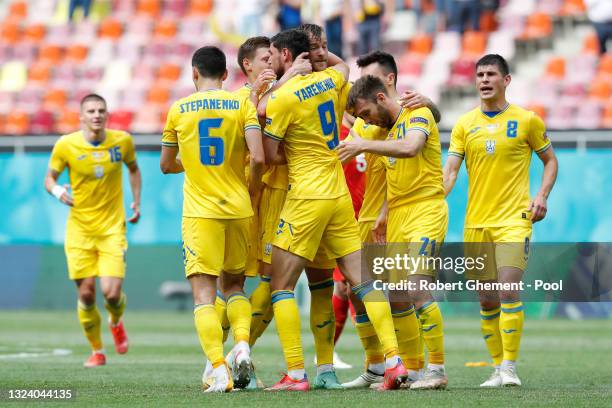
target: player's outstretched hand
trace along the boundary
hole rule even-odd
[[[258,76],[254,82],[252,88],[258,95],[262,95],[264,93],[270,88],[270,84],[276,79],[276,75],[272,69],[264,69]]]
[[[530,204],[529,210],[532,212],[531,221],[535,223],[541,220],[545,217],[547,210],[547,198],[542,195],[538,194]]]
[[[404,108],[411,109],[415,109],[427,106],[428,99],[419,93],[413,90],[408,90],[402,94],[399,99],[399,102],[403,109]]]
[[[363,152],[362,149],[363,139],[355,132],[351,129],[350,133],[353,139],[341,141],[337,149],[338,156],[343,163],[349,160]]]
[[[303,52],[295,59],[290,70],[294,70],[295,75],[306,75],[312,73],[312,65],[310,61],[308,52]]]
[[[135,203],[132,203],[131,206],[132,211],[133,209],[133,213],[132,215],[128,220],[128,222],[134,224],[138,222],[141,214],[139,204]]]
[[[377,244],[386,244],[387,217],[381,214],[377,219],[372,229],[372,236],[374,240]]]

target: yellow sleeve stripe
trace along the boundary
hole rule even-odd
[[[254,129],[261,130],[261,129],[260,125],[246,125],[244,129],[245,131],[249,129]]]
[[[424,132],[427,138],[430,134],[430,132],[428,130],[421,127],[411,127],[406,130],[407,132],[413,130],[418,130]]]
[[[170,142],[166,142],[164,141],[160,144],[162,144],[162,146],[174,147],[178,146],[178,143]]]
[[[450,151],[449,150],[448,155],[451,155],[462,158],[465,157],[463,156],[465,155],[458,152]]]
[[[267,131],[264,131],[264,135],[268,137],[278,141],[282,141],[284,139],[281,137],[279,137]]]
[[[553,145],[549,142],[547,145],[540,149],[535,152],[538,153],[538,154],[543,152],[550,148]]]

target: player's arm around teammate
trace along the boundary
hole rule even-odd
[[[141,175],[137,163],[132,139],[127,133],[105,129],[108,114],[105,100],[99,95],[91,94],[82,98],[80,111],[81,131],[63,136],[54,146],[45,183],[46,190],[61,202],[71,207],[67,224],[65,246],[70,278],[76,282],[79,297],[78,317],[94,352],[85,363],[86,367],[105,365],[105,360],[100,333],[101,319],[95,303],[95,278],[99,277],[106,308],[110,316],[109,321],[116,351],[121,354],[127,352],[128,346],[127,336],[121,319],[126,306],[126,297],[121,288],[125,272],[125,255],[127,248],[122,186],[122,163],[128,167],[133,200],[131,207],[134,213],[128,220],[131,224],[139,221],[140,213]],[[69,185],[60,186],[57,182],[60,175],[68,166],[70,180],[74,188],[71,194]]]

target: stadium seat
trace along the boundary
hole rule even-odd
[[[87,58],[89,49],[86,45],[80,44],[76,44],[69,46],[66,50],[66,60],[72,63],[76,63],[83,62]]]
[[[153,17],[157,17],[160,13],[160,9],[161,9],[159,0],[138,0],[136,12],[138,14],[147,15]]]
[[[596,129],[600,126],[602,119],[601,110],[601,106],[599,103],[587,102],[583,102],[578,105],[576,113],[574,116],[573,128],[588,129]]]
[[[581,16],[585,14],[586,8],[583,0],[565,0],[561,10],[561,14],[567,16]]]
[[[56,111],[54,110],[59,110],[66,105],[67,99],[66,91],[63,89],[52,89],[47,91],[43,98],[43,108],[46,109]]]
[[[46,27],[46,35],[45,39],[47,43],[54,44],[64,44],[67,39],[71,37],[71,26],[67,24],[62,24],[58,25],[54,25]],[[78,37],[75,36],[75,38],[79,38],[79,41],[86,41]]]
[[[88,20],[84,20],[77,23],[73,26],[72,38],[78,38],[79,42],[88,44],[92,42],[96,41],[99,33],[99,29],[98,25]]]
[[[51,77],[51,72],[50,65],[45,62],[39,62],[30,66],[28,73],[28,80],[30,84],[36,85],[40,85],[47,84]]]
[[[209,15],[212,10],[213,4],[213,0],[192,0],[190,5],[189,14],[192,15],[200,15],[202,16]]]
[[[598,71],[597,76],[603,79],[607,79],[612,81],[612,53],[607,53],[602,55],[599,62]]]
[[[4,113],[9,112],[14,108],[16,96],[14,92],[2,91],[0,91],[0,113]]]
[[[609,81],[596,79],[592,82],[590,86],[589,94],[589,98],[596,101],[605,102],[609,100],[612,96],[612,86]]]
[[[460,59],[452,63],[451,68],[451,72],[449,80],[448,85],[452,87],[463,87],[472,86],[474,82],[475,75],[476,69],[475,65],[475,61],[466,59]]]
[[[163,2],[162,12],[162,16],[166,17],[175,18],[173,19],[179,18],[185,15],[187,8],[187,0],[176,0],[170,1]]]
[[[43,90],[33,87],[27,87],[19,92],[16,99],[15,109],[18,111],[22,111],[28,113],[33,113],[41,109],[41,105]]]
[[[157,75],[157,81],[162,84],[165,84],[169,86],[175,83],[179,78],[181,74],[181,67],[176,64],[164,64],[160,66]]]
[[[477,32],[471,31],[465,33],[463,37],[462,57],[468,59],[474,59],[476,60],[482,56],[485,52],[487,44],[487,35],[482,32]]]
[[[179,28],[178,39],[182,42],[196,45],[200,42],[198,39],[202,38],[204,30],[204,23],[200,17],[187,17],[182,19]]]
[[[0,135],[3,135],[7,133],[5,129],[5,118],[4,114],[0,113]]]
[[[102,38],[108,38],[114,40],[118,39],[122,34],[123,32],[121,23],[117,20],[113,18],[107,18],[101,22],[99,29],[99,36]]]
[[[128,86],[132,78],[131,69],[132,71],[132,65],[128,61],[122,60],[115,60],[112,64],[108,64],[105,68],[103,77],[100,85],[105,88],[109,89],[118,90]]]
[[[54,72],[54,77],[52,82],[52,86],[56,88],[65,89],[73,89],[78,82],[79,76],[76,65],[72,63],[66,62],[55,67]]]
[[[5,131],[9,134],[20,135],[24,135],[28,133],[30,125],[29,117],[27,113],[22,111],[12,111],[7,114],[5,127]]]
[[[55,130],[58,133],[63,134],[67,134],[75,131],[79,129],[80,125],[80,119],[78,110],[63,110],[60,115],[56,123]]]
[[[539,39],[549,37],[552,35],[553,29],[552,21],[551,17],[547,14],[538,12],[532,14],[527,17],[527,24],[524,33],[524,38],[531,39]]]
[[[430,54],[433,48],[433,40],[431,36],[426,34],[417,34],[410,40],[409,45],[408,52],[418,57],[423,58]]]
[[[564,57],[554,57],[549,60],[546,66],[545,75],[550,78],[558,79],[562,79],[565,77],[566,65]]]
[[[558,101],[563,104],[569,104],[578,105],[585,99],[586,95],[586,87],[582,84],[578,83],[566,82],[562,88],[561,95]]]
[[[40,24],[33,24],[25,27],[23,31],[23,35],[24,39],[30,41],[38,43],[44,38],[46,33],[46,29],[44,25]]]
[[[590,55],[599,55],[599,44],[597,36],[595,32],[590,32],[585,38],[583,44],[582,53]]]
[[[91,48],[88,55],[87,61],[87,65],[100,68],[105,66],[112,60],[113,56],[113,44],[111,40],[106,39],[96,42],[96,46]]]
[[[547,107],[549,107],[553,105],[557,102],[559,94],[559,84],[556,80],[549,78],[541,78],[534,83],[533,90],[532,94],[535,99],[534,103],[541,104]]]
[[[171,39],[175,37],[177,33],[177,24],[175,20],[166,18],[158,22],[155,27],[154,34],[155,37],[163,39]]]
[[[558,15],[561,9],[562,5],[562,0],[539,0],[537,6],[537,11],[550,15]]]
[[[0,39],[4,42],[8,44],[14,45],[18,43],[21,39],[22,34],[19,24],[13,22],[9,22],[5,21],[5,22],[1,24],[0,33]]]
[[[132,125],[132,131],[136,133],[156,133],[161,131],[163,126],[160,119],[161,111],[160,109],[154,106],[146,105],[137,111]]]
[[[130,24],[126,26],[126,31],[124,39],[129,39],[129,41],[136,42],[140,44],[144,44],[150,40],[154,20],[147,16],[137,16],[130,20]]]
[[[147,95],[147,102],[156,105],[162,106],[166,106],[170,99],[170,92],[168,88],[160,86],[154,86],[150,88],[150,89]]]
[[[132,120],[134,115],[132,111],[124,110],[113,110],[109,116],[108,127],[112,129],[116,129],[128,131],[131,129]]]
[[[28,14],[28,6],[26,1],[13,1],[9,7],[8,16],[13,19],[17,19],[22,20],[26,18]]]
[[[459,33],[452,31],[444,32],[438,34],[434,45],[434,49],[430,57],[433,57],[440,62],[445,61],[448,63],[455,60],[459,57],[461,49],[461,37]]]
[[[543,105],[537,104],[529,104],[531,105],[527,105],[527,110],[532,111],[541,118],[541,119],[546,120],[546,109]]]
[[[558,104],[551,107],[548,112],[547,123],[547,127],[550,129],[571,129],[574,125],[574,107],[567,105]]]
[[[49,134],[53,132],[55,127],[55,121],[53,113],[49,111],[44,110],[40,110],[32,115],[30,125],[29,133],[37,135],[38,134]]]
[[[516,51],[516,45],[514,37],[512,33],[508,31],[497,31],[490,34],[488,44],[485,53],[496,53],[503,56],[505,58],[510,61],[514,59]]]
[[[39,54],[38,58],[40,62],[43,62],[52,65],[56,65],[62,60],[63,56],[63,51],[61,47],[56,45],[48,44],[41,44],[39,50]]]

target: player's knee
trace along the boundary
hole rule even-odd
[[[91,305],[95,303],[95,290],[80,290],[79,293],[79,300],[85,305]]]
[[[487,298],[488,299],[480,299],[480,305],[481,309],[486,310],[491,310],[500,307],[500,303],[499,300]]]
[[[119,302],[121,297],[121,288],[119,287],[111,287],[109,288],[104,288],[103,290],[103,294],[106,301],[111,304],[115,304]]]
[[[513,291],[510,290],[506,291],[500,291],[499,295],[500,297],[501,302],[515,302],[520,300],[519,292],[517,291]]]

